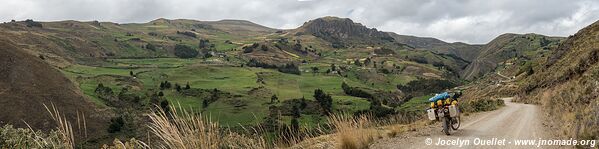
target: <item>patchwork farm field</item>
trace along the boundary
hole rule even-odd
[[[234,146],[245,142],[256,148],[287,148],[303,141],[311,145],[314,139],[344,146],[330,146],[336,148],[367,148],[371,142],[382,136],[393,137],[414,129],[411,125],[422,119],[430,97],[441,92],[465,91],[460,100],[460,110],[465,113],[492,110],[502,105],[493,98],[524,95],[521,102],[534,103],[535,93],[541,93],[552,84],[567,84],[567,79],[582,80],[582,84],[589,81],[593,57],[597,53],[596,46],[575,46],[579,44],[594,43],[583,40],[596,34],[583,34],[594,29],[585,29],[570,38],[545,36],[537,34],[503,34],[485,44],[450,43],[435,38],[396,34],[365,26],[348,18],[329,16],[307,21],[297,28],[283,29],[272,28],[244,20],[229,20],[207,21],[159,18],[145,23],[129,23],[71,20],[47,22],[29,19],[23,21],[13,20],[0,24],[0,48],[3,64],[0,73],[1,94],[0,103],[6,105],[0,118],[9,135],[26,130],[47,132],[54,131],[49,122],[56,121],[58,114],[48,116],[47,111],[60,112],[65,121],[60,121],[56,131],[60,132],[73,125],[72,139],[67,145],[76,148],[96,148],[104,144],[127,144],[148,140],[152,148],[183,148],[186,144],[175,147],[160,147],[172,141],[161,136],[169,135],[155,130],[161,129],[191,131],[180,138],[193,138],[186,140],[201,141],[196,134],[214,130],[217,138],[206,141],[223,140],[215,146],[186,148],[249,148]],[[24,142],[16,145],[29,145],[40,140],[37,133]],[[573,57],[584,63],[568,65],[561,59]],[[186,130],[181,123],[192,123],[199,126]],[[591,120],[583,118],[575,124],[590,124]],[[383,133],[372,136],[370,130]],[[548,77],[558,81],[542,81]],[[391,126],[386,130],[380,130],[384,125]],[[585,110],[585,105],[573,108]],[[588,91],[587,88],[568,88]],[[54,139],[53,134],[48,134],[48,139]],[[568,69],[560,66],[577,66]],[[345,136],[362,138],[349,139]],[[206,131],[196,130],[207,127]],[[267,145],[261,147],[254,143]]]
[[[77,82],[83,93],[99,105],[106,107],[106,101],[100,99],[95,91],[99,83],[112,89],[115,93],[124,88],[142,97],[146,97],[155,92],[162,92],[165,98],[174,106],[195,111],[212,117],[223,125],[254,124],[262,122],[268,111],[268,106],[272,104],[271,99],[272,95],[276,95],[280,101],[274,105],[280,104],[287,100],[303,98],[313,101],[314,89],[321,89],[333,97],[333,109],[350,113],[362,110],[367,110],[370,106],[369,101],[364,98],[349,96],[342,91],[341,85],[344,81],[350,85],[373,89],[389,87],[385,85],[378,85],[365,84],[361,81],[323,73],[305,73],[301,75],[282,73],[276,70],[250,67],[244,67],[222,64],[208,64],[209,61],[219,61],[217,58],[205,60],[199,59],[157,58],[154,59],[109,59],[100,66],[73,65],[62,70],[69,78]],[[230,97],[222,97],[203,108],[204,98],[185,95],[178,92],[173,88],[160,90],[160,84],[165,81],[184,86],[188,83],[191,88],[211,90],[216,89],[234,95]],[[301,118],[303,124],[311,125],[325,120],[318,114],[309,114]],[[411,77],[396,77],[393,82],[407,82]],[[317,64],[299,67],[306,71]],[[322,63],[323,70],[326,65]]]

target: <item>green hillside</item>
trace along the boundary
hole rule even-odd
[[[22,21],[0,24],[0,33],[6,41],[6,46],[27,54],[44,64],[45,68],[56,71],[59,77],[68,78],[64,84],[72,86],[71,91],[99,112],[87,112],[102,120],[110,122],[105,125],[90,125],[90,129],[103,132],[101,136],[93,138],[82,138],[89,142],[110,142],[114,138],[130,138],[144,136],[148,131],[146,127],[148,114],[159,108],[170,110],[185,109],[194,114],[207,116],[219,123],[225,128],[241,131],[247,128],[265,127],[269,130],[291,126],[295,121],[308,129],[320,129],[319,124],[325,124],[328,115],[344,113],[356,115],[371,114],[380,119],[398,114],[417,116],[418,110],[426,106],[426,99],[432,94],[467,83],[467,79],[496,71],[524,72],[538,65],[537,59],[547,53],[547,49],[555,46],[562,39],[531,34],[523,35],[505,35],[484,46],[459,43],[448,43],[432,38],[414,37],[379,31],[344,18],[325,17],[308,21],[296,29],[281,30],[265,27],[248,21],[236,20],[207,21],[158,19],[145,23],[122,24],[92,21],[88,22],[70,21],[48,22]],[[35,72],[34,68],[7,65],[7,69]],[[37,99],[49,98],[46,93],[32,95]],[[75,107],[84,106],[62,103],[56,107]],[[43,123],[34,123],[33,128],[46,128]],[[78,119],[80,115],[70,113],[67,118]],[[15,80],[14,85],[25,80]],[[445,88],[430,88],[437,85]],[[58,94],[52,98],[63,98]]]

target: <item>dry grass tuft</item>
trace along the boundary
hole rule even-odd
[[[49,113],[52,120],[54,120],[57,125],[56,130],[52,131],[48,137],[42,133],[33,133],[32,139],[37,147],[42,148],[60,148],[73,149],[75,146],[75,141],[72,127],[71,123],[67,121],[66,117],[60,113],[58,109],[52,103],[51,108],[44,104],[44,106]],[[31,131],[35,132],[31,126],[25,122]]]
[[[246,136],[229,131],[230,130],[221,129],[217,123],[211,121],[207,118],[200,115],[193,114],[193,112],[189,112],[182,109],[180,113],[178,113],[177,109],[173,108],[172,112],[166,112],[158,107],[156,112],[149,114],[149,117],[151,121],[149,127],[152,133],[160,139],[156,147],[160,148],[196,149],[197,148],[207,149],[224,148],[267,148],[271,147],[262,137]]]
[[[59,110],[52,103],[52,109],[51,109],[47,106],[44,104],[45,109],[50,113],[51,118],[55,121],[58,126],[56,128],[62,143],[66,148],[74,148],[75,144],[74,136],[73,134],[72,125],[67,120],[65,116],[60,114]]]
[[[144,142],[133,138],[125,142],[115,139],[111,145],[104,145],[100,148],[108,149],[151,148],[195,149],[200,148],[205,149],[228,148],[234,149],[238,148],[249,149],[278,148],[304,148],[309,146],[330,148],[333,147],[344,149],[358,149],[367,148],[373,142],[384,137],[392,137],[409,129],[402,125],[391,129],[385,128],[391,132],[380,130],[378,127],[395,123],[405,123],[412,120],[412,116],[408,121],[402,120],[409,117],[401,116],[381,121],[373,119],[367,115],[355,117],[350,114],[336,114],[329,116],[328,121],[330,123],[323,128],[311,129],[301,126],[298,128],[282,127],[274,136],[273,140],[264,139],[273,134],[260,127],[252,127],[248,129],[243,128],[247,133],[241,134],[219,126],[217,122],[212,122],[209,118],[196,113],[178,108],[171,107],[168,112],[157,106],[156,110],[148,114],[150,122],[148,126],[152,134],[158,139],[151,141]],[[51,134],[55,134],[49,140],[47,136],[35,134],[33,139],[37,148],[65,148],[70,149],[76,147],[72,126],[53,104],[51,107],[44,105],[57,125],[56,130]],[[81,127],[81,121],[77,120],[78,123],[76,127]],[[329,129],[335,130],[330,134]],[[315,143],[320,145],[315,146]]]
[[[336,132],[335,136],[338,145],[337,148],[344,149],[359,149],[368,148],[368,145],[376,139],[377,139],[381,136],[377,130],[367,128],[372,125],[372,121],[370,120],[368,116],[364,116],[354,117],[350,115],[346,114],[338,114],[332,115],[328,118],[330,125],[334,128]]]

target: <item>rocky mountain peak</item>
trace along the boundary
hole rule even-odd
[[[374,28],[369,28],[359,23],[354,23],[351,19],[347,18],[329,17],[325,17],[312,20],[305,23],[298,30],[305,33],[311,34],[329,41],[336,41],[350,39],[354,39],[373,38],[387,40],[393,40],[393,38],[386,33],[378,30]]]

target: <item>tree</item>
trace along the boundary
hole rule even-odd
[[[269,64],[258,60],[253,58],[252,59],[251,58],[247,64],[247,66],[253,67],[270,68],[278,68],[278,66],[273,64]]]
[[[170,89],[172,86],[172,84],[170,82],[166,81],[165,82],[165,88],[166,88]]]
[[[275,103],[276,102],[274,101],[279,102],[278,97],[277,98],[276,94],[273,94],[271,97],[271,103]]]
[[[160,104],[160,102],[161,98],[160,98],[159,94],[154,93],[154,95],[153,93],[150,97],[150,101],[149,101],[152,107],[154,107]]]
[[[160,108],[161,108],[163,109],[165,113],[170,113],[170,108],[168,100],[164,100],[160,102]]]
[[[319,69],[318,67],[311,67],[313,74],[317,74],[318,73]]]
[[[329,95],[325,93],[320,89],[316,89],[314,92],[314,97],[315,99],[319,104],[323,110],[326,115],[329,115],[332,111],[332,97]]]
[[[134,75],[133,71],[129,71],[131,72],[129,73],[131,77],[135,77],[135,73]]]
[[[190,47],[186,45],[178,44],[175,47],[175,56],[179,57],[180,58],[193,58],[198,56],[199,52],[191,47]]]
[[[292,63],[288,63],[290,64],[286,64],[283,66],[278,68],[279,73],[280,72],[299,75],[301,74],[301,71],[300,71],[298,66]]]
[[[164,94],[161,90],[158,94],[158,96],[163,97],[164,95]]]
[[[367,58],[366,58],[364,62],[364,66],[368,66],[370,64],[371,60],[369,57]]]
[[[245,47],[241,48],[243,49],[243,53],[249,53],[253,52],[253,48]]]
[[[187,31],[182,31],[184,32],[177,31],[177,34],[181,34],[187,36],[195,38],[197,38],[197,35],[195,33]]]
[[[274,132],[274,131],[278,130],[278,129],[280,125],[279,121],[280,119],[279,114],[280,116],[280,112],[276,106],[272,105],[270,106],[269,107],[269,112],[263,123],[266,130],[270,132]]]
[[[161,82],[159,86],[160,90],[164,90],[165,88],[165,83],[163,82]]]
[[[185,88],[186,90],[189,89],[190,89],[189,81],[188,83],[187,81]]]
[[[362,65],[359,59],[355,59],[354,64],[357,66],[362,66]]]
[[[160,90],[169,89],[173,86],[172,85],[170,82],[166,81],[162,82],[161,82],[160,86]]]
[[[345,45],[342,43],[338,41],[333,41],[331,46],[334,48],[338,49],[345,48]]]
[[[203,110],[204,109],[208,107],[209,103],[208,100],[204,99],[202,105]]]
[[[336,71],[336,65],[335,64],[331,64],[331,71]]]
[[[385,68],[381,68],[377,70],[379,70],[379,72],[386,74],[392,73],[391,72],[389,69]]]
[[[181,92],[182,89],[180,85],[176,83],[175,86],[177,92]]]
[[[209,102],[213,102],[219,99],[219,90],[216,88],[214,88],[211,93],[211,95],[209,99]]]
[[[356,97],[366,98],[370,99],[373,98],[373,95],[365,91],[364,90],[357,87],[351,87],[345,82],[343,82],[341,86],[345,94]]]
[[[301,109],[305,109],[307,106],[306,100],[303,96],[300,101],[300,107]]]
[[[254,43],[250,46],[246,46],[242,47],[244,53],[249,53],[254,52],[252,51],[260,45],[258,43]]]
[[[530,75],[534,74],[534,72],[533,68],[529,65],[530,66],[526,68],[527,70],[526,72],[526,76],[530,76]]]
[[[291,129],[293,132],[297,132],[299,130],[300,126],[299,127],[299,122],[298,118],[294,118],[296,117],[292,118],[291,123]]]
[[[210,45],[210,41],[207,39],[201,39],[199,43],[199,48],[202,49],[208,48]]]
[[[153,51],[156,51],[156,46],[152,45],[154,44],[148,43],[147,43],[145,47],[147,47],[145,48]]]
[[[101,83],[99,83],[95,90],[95,92],[100,98],[104,99],[111,98],[113,96],[113,92],[111,88],[110,87],[106,87]]]
[[[261,47],[260,47],[262,51],[268,51],[268,47],[265,45],[261,45]]]
[[[301,117],[301,112],[300,105],[298,103],[294,103],[292,107],[292,115],[294,118],[298,118]]]
[[[122,127],[123,127],[125,122],[124,121],[122,117],[123,116],[118,116],[120,117],[113,118],[112,117],[111,122],[109,126],[108,131],[109,133],[113,133],[121,131]]]
[[[351,88],[348,84],[345,83],[347,82],[342,82],[342,85],[341,86],[345,93],[347,94],[348,91],[352,89]]]
[[[158,36],[158,33],[154,32],[149,32],[148,35],[153,36]]]

